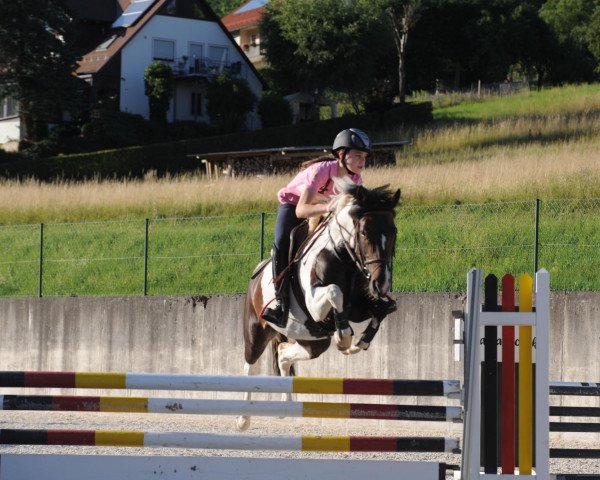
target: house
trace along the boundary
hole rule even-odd
[[[264,52],[261,48],[261,41],[259,24],[263,16],[265,5],[269,0],[250,0],[229,14],[222,18],[222,23],[232,35],[236,42],[242,49],[250,61],[258,68],[265,66],[266,62]]]
[[[167,116],[168,121],[209,121],[206,106],[206,88],[216,76],[224,73],[246,80],[257,97],[261,98],[263,87],[262,81],[256,69],[205,0],[74,0],[65,0],[77,21],[79,49],[82,55],[76,74],[91,85],[92,103],[111,106],[122,111],[149,117],[149,105],[144,86],[144,69],[154,61],[164,62],[172,68],[175,80],[174,93]],[[19,119],[14,102],[5,99],[0,110],[0,144],[20,139]],[[251,129],[261,128],[257,112],[252,112],[248,115],[246,128]]]
[[[0,99],[0,146],[6,150],[17,150],[19,141],[22,137],[21,124],[18,112],[17,103],[11,98]]]

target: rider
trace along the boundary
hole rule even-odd
[[[330,202],[322,203],[335,195],[333,178],[349,177],[355,184],[362,185],[362,172],[365,167],[366,159],[371,151],[371,143],[366,133],[356,128],[351,128],[340,131],[334,141],[332,149],[333,157],[322,157],[303,163],[303,168],[290,183],[278,192],[279,207],[275,227],[275,238],[273,248],[272,266],[276,300],[263,311],[263,318],[273,324],[282,328],[286,326],[289,309],[289,293],[287,275],[281,273],[287,268],[290,243],[290,234],[293,228],[302,222],[303,218],[325,215],[335,206]]]

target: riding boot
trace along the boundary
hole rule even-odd
[[[287,322],[289,310],[289,304],[288,275],[286,271],[276,282],[275,280],[288,267],[287,256],[287,252],[278,250],[274,245],[273,248],[272,268],[273,272],[273,281],[275,289],[275,300],[273,304],[264,310],[262,317],[267,321],[280,328],[285,328]]]

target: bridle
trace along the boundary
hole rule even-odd
[[[350,257],[351,261],[355,264],[359,271],[369,281],[372,275],[366,266],[376,264],[378,265],[376,270],[382,267],[391,265],[391,256],[386,256],[379,258],[374,258],[368,259],[365,253],[359,238],[359,229],[355,227],[355,231],[354,235],[340,223],[336,213],[334,218],[337,225],[340,230],[341,243]],[[364,214],[361,218],[363,218],[374,215],[386,215],[393,216],[393,213],[388,211],[371,211]],[[331,234],[330,228],[329,233],[330,239],[333,245],[333,250],[338,260],[343,261],[338,254],[335,242]],[[345,232],[350,237],[354,236],[355,246],[356,252],[351,246],[349,242],[341,232]]]

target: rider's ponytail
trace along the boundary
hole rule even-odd
[[[314,164],[326,161],[335,160],[335,158],[331,155],[324,155],[319,157],[302,162],[300,166],[300,171],[304,170]]]

